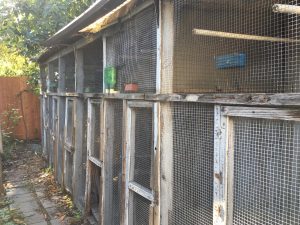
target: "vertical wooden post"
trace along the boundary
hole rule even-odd
[[[156,88],[163,94],[169,93],[173,93],[173,81],[174,65],[173,67],[174,61],[174,32],[175,34],[174,27],[174,0],[165,0],[160,2],[160,31],[158,36],[160,39],[160,57],[157,58],[161,61],[158,62],[160,66],[160,71],[158,70],[161,74],[160,76],[157,76],[157,81],[160,86]]]
[[[172,201],[173,195],[172,191],[173,187],[172,188],[173,182],[173,121],[171,103],[161,103],[160,108],[160,158],[161,164],[160,162],[161,169],[160,174],[161,172],[160,185],[160,204],[161,224],[169,224],[169,214],[172,210]]]
[[[3,146],[2,134],[1,125],[0,126],[0,195],[4,194],[3,179],[3,169],[2,154],[4,153]]]
[[[227,140],[227,117],[223,116],[222,117],[221,106],[216,105],[215,108],[215,117],[214,121],[215,125],[214,132],[214,192],[213,215],[213,225],[225,225],[226,223],[226,172],[225,168],[226,166],[226,162]]]
[[[85,162],[83,162],[83,152],[86,149],[83,149],[84,139],[85,134],[84,133],[84,125],[85,121],[84,112],[84,100],[79,98],[76,99],[75,110],[75,149],[73,157],[74,157],[73,170],[73,185],[72,183],[74,200],[77,206],[80,206],[80,202],[84,196],[84,190],[85,184],[84,186],[85,175],[83,165],[85,165]],[[83,76],[84,76],[83,71],[83,51],[80,49],[75,52],[75,69],[76,91],[78,94],[83,92],[84,81]]]

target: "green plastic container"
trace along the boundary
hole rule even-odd
[[[104,71],[104,76],[105,88],[108,89],[115,89],[117,78],[117,72],[115,67],[106,67]]]

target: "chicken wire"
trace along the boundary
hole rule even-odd
[[[172,131],[173,135],[173,147],[172,190],[172,206],[169,215],[169,225],[193,225],[197,224],[206,225],[211,225],[213,222],[213,182],[214,160],[214,107],[210,105],[197,104],[193,103],[173,103],[172,107],[173,125]]]
[[[55,61],[50,62],[48,68],[48,74],[46,78],[46,81],[47,91],[52,92],[57,92],[58,82],[59,77],[58,64],[58,60],[53,60]]]
[[[65,78],[65,92],[75,92],[75,57],[73,52],[63,57],[65,61],[65,74],[64,72]]]
[[[137,14],[131,17],[121,25],[121,29],[117,27],[118,32],[107,38],[107,65],[108,67],[112,66],[116,68],[117,72],[117,80],[116,89],[121,92],[124,92],[124,85],[134,83],[138,85],[138,92],[154,93],[156,90],[156,53],[157,33],[156,22],[157,20],[154,5],[143,10]]]
[[[73,166],[74,156],[72,152],[66,151],[65,152],[65,173],[64,175],[65,187],[71,194],[73,191],[73,174],[74,170]]]
[[[234,179],[233,202],[233,224],[240,225],[293,225],[300,224],[300,185],[299,177],[300,173],[300,157],[299,146],[300,124],[295,122],[257,119],[234,118]]]
[[[174,0],[174,24],[175,29],[174,46],[174,76],[172,82],[165,84],[169,88],[173,88],[173,92],[219,92],[230,93],[249,92],[272,93],[287,93],[300,91],[300,79],[298,75],[300,71],[299,62],[299,37],[300,33],[299,16],[295,14],[275,13],[272,8],[276,3],[299,6],[300,0],[255,0],[251,1],[231,0]],[[240,34],[251,35],[250,40],[242,39]],[[195,28],[200,30],[201,35],[197,35],[192,32]],[[268,41],[258,41],[257,36],[266,38]],[[271,37],[282,38],[282,40],[270,41]],[[216,32],[225,32],[218,38]],[[210,34],[203,35],[206,30]]]
[[[101,113],[100,111],[101,107],[100,102],[93,102],[92,105],[92,111],[91,126],[92,130],[91,131],[91,135],[93,136],[92,140],[93,140],[91,148],[91,156],[96,158],[96,159],[100,160],[101,134],[101,121],[100,123],[101,117],[100,119]]]
[[[109,115],[111,122],[106,129],[108,133],[107,134],[111,141],[110,142],[106,148],[109,155],[108,160],[111,160],[111,164],[110,162],[111,167],[107,169],[111,172],[107,180],[110,183],[106,184],[110,187],[111,197],[111,201],[110,208],[105,209],[110,213],[106,213],[112,217],[107,219],[107,223],[114,225],[120,225],[120,219],[121,215],[120,215],[122,183],[122,157],[123,159],[122,150],[122,143],[123,135],[122,137],[123,126],[123,100],[109,100],[107,103],[107,107],[109,107]]]
[[[137,194],[133,192],[130,192],[129,195],[130,202],[129,203],[129,223],[127,224],[134,225],[149,225],[150,220],[150,208],[151,202],[148,200]]]
[[[131,155],[131,167],[133,167],[133,175],[132,180],[136,182],[146,188],[151,189],[152,185],[152,170],[153,134],[152,123],[153,119],[152,114],[152,108],[136,108],[135,111],[135,138],[134,151]]]
[[[99,221],[100,220],[99,215],[100,194],[102,193],[101,188],[100,181],[101,173],[101,169],[98,167],[92,164],[91,167],[92,167],[91,174],[91,186],[90,201],[91,199],[90,205],[92,213],[92,214],[97,221]]]
[[[83,66],[84,74],[84,92],[93,92],[93,93],[97,92],[102,93],[103,91],[103,54],[102,39],[99,39],[94,42],[90,44],[83,48],[84,62]]]

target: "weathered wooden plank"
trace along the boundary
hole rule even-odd
[[[267,106],[300,106],[300,93],[280,94],[251,93],[237,94],[218,94],[209,93],[205,94],[146,94],[144,99],[149,101],[172,102],[194,102],[214,104],[220,104],[241,105]]]
[[[127,180],[127,174],[129,173],[126,173],[127,167],[127,162],[129,151],[128,152],[129,146],[130,134],[129,130],[129,126],[131,123],[130,119],[131,117],[128,113],[127,100],[124,100],[123,103],[123,139],[122,156],[123,154],[122,163],[122,179],[121,204],[121,213],[121,217],[120,224],[126,225],[128,220],[128,215],[127,211],[128,207],[128,195]]]
[[[104,167],[103,166],[103,162],[96,158],[92,156],[90,156],[89,155],[88,160],[91,162],[96,166],[100,168]]]
[[[161,73],[160,78],[160,88],[157,89],[162,93],[173,93],[173,89],[174,59],[174,39],[175,35],[174,14],[174,0],[165,0],[160,2],[161,6],[160,17],[159,23],[160,21],[160,30],[159,34],[161,51],[160,49],[160,61],[158,61],[160,68]]]
[[[103,120],[102,125],[103,123],[101,143],[102,148],[101,152],[103,152],[104,167],[102,175],[104,181],[102,185],[103,194],[100,213],[102,217],[102,225],[109,224],[113,224],[112,217],[112,194],[113,188],[112,190],[113,172],[113,155],[114,151],[113,147],[115,139],[113,129],[115,120],[114,115],[113,109],[111,103],[108,101],[103,101],[104,103],[102,112],[103,114]]]
[[[161,176],[160,169],[161,162],[160,161],[160,122],[160,104],[158,103],[154,103],[153,114],[153,121],[154,125],[153,138],[154,138],[153,142],[154,144],[153,148],[154,154],[153,161],[154,159],[153,168],[153,186],[152,186],[154,194],[153,207],[153,224],[160,224],[160,180]]]
[[[128,106],[132,108],[151,108],[153,107],[153,103],[152,102],[138,101],[130,101],[129,103],[128,101]]]
[[[240,107],[228,106],[224,106],[220,109],[222,110],[222,114],[231,117],[244,117],[253,118],[268,119],[281,120],[285,120],[300,121],[300,110],[298,109],[269,108],[253,107]]]
[[[215,126],[214,131],[214,191],[213,214],[213,225],[226,225],[226,221],[225,216],[226,215],[225,182],[224,175],[226,179],[225,169],[226,157],[226,146],[227,142],[226,125],[227,127],[226,117],[221,115],[221,106],[216,105],[215,108],[215,117],[214,122]]]
[[[172,210],[173,192],[172,194],[173,184],[173,120],[171,103],[170,102],[166,103],[161,103],[160,106],[160,154],[160,206],[161,224],[169,224],[169,214]]]
[[[154,201],[154,196],[153,191],[150,190],[135,182],[131,181],[130,183],[129,181],[128,187],[130,190],[136,193],[152,202]]]
[[[91,182],[92,166],[90,161],[89,158],[91,155],[92,148],[93,144],[93,136],[92,132],[93,132],[94,121],[92,120],[93,118],[93,109],[91,101],[91,99],[89,99],[88,102],[88,107],[87,126],[87,155],[86,170],[86,174],[85,193],[85,214],[87,217],[90,213],[91,209]]]

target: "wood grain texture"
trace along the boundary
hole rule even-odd
[[[26,126],[27,128],[27,136],[29,140],[40,139],[41,135],[40,118],[40,103],[39,96],[35,95],[31,92],[28,91],[29,89],[26,83],[26,77],[0,77],[0,115],[7,110],[14,108],[19,110],[19,114],[21,117],[21,100],[23,104],[24,116],[16,128],[13,132],[14,136],[19,139],[26,139]],[[6,118],[0,118],[5,119]],[[5,129],[5,127],[2,128]]]

